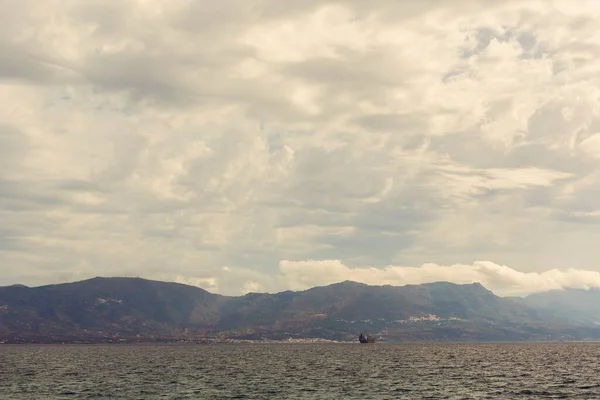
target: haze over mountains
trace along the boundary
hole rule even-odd
[[[559,318],[572,322],[596,325],[600,320],[600,289],[596,288],[591,288],[588,290],[571,288],[564,290],[554,290],[532,294],[524,299],[524,303],[530,307],[538,309],[550,313]]]
[[[374,286],[348,281],[298,292],[288,291],[273,294],[251,293],[237,297],[216,295],[194,286],[134,278],[95,278],[78,282],[30,288],[22,285],[0,287],[0,339],[6,341],[153,340],[163,338],[191,340],[261,339],[320,338],[335,340],[354,340],[359,331],[369,331],[385,341],[504,340],[578,340],[600,338],[600,329],[596,321],[600,320],[600,291],[569,290],[536,294],[523,298],[500,298],[479,284],[460,285],[446,282],[401,286]]]

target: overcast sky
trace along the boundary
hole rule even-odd
[[[462,283],[478,281],[500,295],[518,295],[551,288],[600,286],[600,1],[419,1],[143,0],[0,0],[0,281],[0,285],[19,283],[34,285],[79,280],[97,276],[134,276],[187,283],[225,294],[305,288],[350,279],[367,283],[396,285],[444,280]]]

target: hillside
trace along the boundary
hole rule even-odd
[[[219,306],[222,296],[212,294],[200,288],[179,284],[153,281],[136,278],[95,278],[79,282],[30,288],[23,286],[0,287],[0,335],[15,334],[23,336],[70,336],[77,337],[89,335],[119,334],[127,336],[138,335],[167,335],[193,324],[209,327],[219,320]]]
[[[590,324],[595,325],[600,324],[600,289],[594,288],[588,290],[580,289],[575,289],[555,290],[529,295],[522,302],[528,306],[551,313],[568,323]]]
[[[457,340],[517,340],[582,339],[600,336],[595,327],[579,319],[567,324],[537,297],[525,299],[500,298],[479,284],[460,285],[444,282],[402,286],[372,286],[348,281],[298,292],[288,291],[274,294],[256,293],[235,297],[217,295],[193,286],[134,278],[95,278],[78,282],[29,288],[21,285],[0,288],[0,340],[60,340],[96,340],[101,338],[142,339],[168,338],[225,340],[229,338],[244,339],[286,339],[292,337],[314,337],[341,340],[354,340],[359,331],[371,332],[386,341]]]

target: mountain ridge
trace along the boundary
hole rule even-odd
[[[96,277],[80,281],[31,287],[15,285],[0,287],[0,340],[82,340],[88,338],[178,338],[184,340],[207,338],[214,340],[237,339],[259,339],[280,340],[288,338],[310,337],[334,340],[351,340],[361,331],[374,332],[384,341],[447,340],[558,340],[566,338],[583,339],[600,336],[600,329],[588,320],[569,319],[531,301],[499,297],[480,283],[458,284],[444,281],[404,286],[380,285],[374,286],[352,281],[345,281],[298,291],[285,291],[274,293],[251,293],[241,296],[227,296],[211,293],[199,287],[178,283],[127,277]]]

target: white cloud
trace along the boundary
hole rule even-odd
[[[231,294],[244,294],[250,291],[266,290],[274,292],[290,289],[295,290],[304,290],[312,287],[327,285],[348,280],[374,285],[393,285],[398,286],[445,281],[460,284],[480,283],[500,296],[520,296],[543,291],[568,288],[580,288],[587,289],[600,286],[600,272],[574,269],[560,270],[553,269],[542,273],[532,272],[528,273],[520,272],[503,265],[499,265],[489,261],[478,261],[468,265],[463,264],[443,265],[428,263],[419,267],[401,266],[387,266],[383,268],[365,267],[350,268],[338,260],[318,260],[294,261],[282,260],[280,264],[278,273],[267,276],[258,277],[249,271],[241,269],[233,271],[227,270],[221,272],[217,278],[206,280],[183,279],[179,282],[196,284],[209,290],[217,287],[215,281],[225,284],[227,292]],[[260,278],[262,285],[252,279]]]
[[[595,158],[600,158],[600,133],[595,133],[580,142],[580,146],[584,152],[591,156]]]
[[[133,275],[191,282],[225,292],[288,287],[267,277],[280,275],[279,260],[334,259],[344,264],[327,266],[335,271],[344,266],[373,265],[372,275],[387,273],[384,265],[450,265],[452,270],[479,258],[508,265],[525,274],[556,270],[597,269],[594,241],[600,236],[597,214],[600,178],[598,164],[600,37],[597,32],[600,12],[596,1],[435,2],[304,1],[295,3],[229,0],[210,4],[194,0],[175,2],[124,0],[92,1],[8,1],[0,23],[0,283],[40,284],[98,275]],[[242,271],[243,280],[222,280],[234,271]]]

